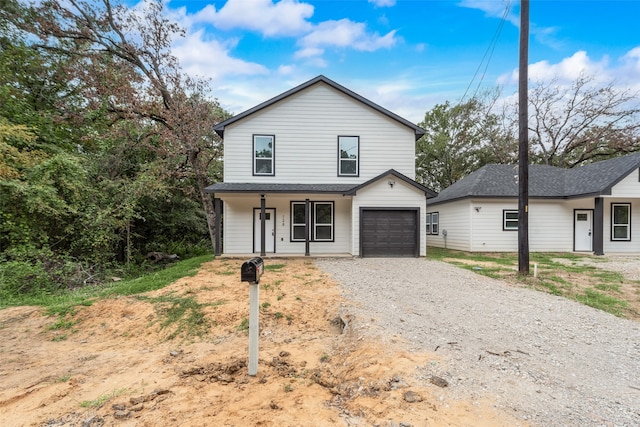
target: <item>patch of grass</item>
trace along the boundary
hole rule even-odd
[[[65,341],[68,337],[68,335],[66,334],[59,334],[61,335],[57,335],[52,338],[52,341],[55,342]]]
[[[560,296],[575,299],[585,304],[619,316],[623,316],[625,308],[634,311],[633,307],[629,308],[630,300],[626,301],[619,298],[622,294],[622,284],[632,282],[626,279],[620,273],[601,269],[594,266],[594,262],[606,262],[606,259],[573,253],[530,253],[531,276],[525,277],[513,274],[517,268],[518,262],[517,253],[473,253],[430,247],[427,251],[427,258],[433,260],[439,260],[491,277],[496,278],[523,285],[527,285]],[[538,277],[533,278],[534,265],[537,265]]]
[[[48,330],[53,330],[70,329],[75,325],[75,321],[69,320],[64,317],[60,317],[58,321],[52,324],[47,327]]]
[[[281,312],[277,312],[273,314],[276,319],[280,319],[284,317],[284,314]]]
[[[54,383],[64,383],[68,381],[71,377],[71,375],[66,375],[59,377],[54,380]]]
[[[50,315],[57,315],[73,314],[77,306],[91,306],[96,299],[121,295],[131,295],[159,289],[170,284],[183,277],[191,277],[195,275],[202,264],[213,259],[213,255],[203,255],[174,263],[162,270],[135,279],[103,284],[99,286],[88,286],[71,290],[64,290],[54,293],[34,295],[25,295],[7,300],[0,301],[0,308],[12,306],[32,305],[46,307],[46,313]]]
[[[597,291],[594,289],[586,289],[584,294],[575,296],[576,299],[586,305],[608,312],[617,316],[621,315],[621,309],[626,308],[627,304],[626,302],[607,295]]]
[[[247,318],[243,318],[241,322],[236,328],[237,330],[242,332],[244,331],[248,331],[249,329],[249,319]]]
[[[106,403],[113,398],[121,395],[125,393],[127,389],[123,388],[124,389],[115,390],[110,393],[105,394],[100,396],[94,400],[84,401],[80,402],[80,406],[83,408],[90,408],[97,409],[102,407]]]
[[[611,292],[622,293],[620,285],[616,284],[604,283],[599,283],[594,286],[594,288],[603,291],[607,292]]]
[[[557,287],[554,283],[543,280],[538,281],[538,285],[548,290],[551,294],[559,296],[563,295],[563,291]]]
[[[149,301],[155,305],[155,309],[160,319],[160,326],[162,330],[173,326],[173,331],[168,335],[168,339],[173,339],[181,335],[189,338],[196,336],[200,337],[206,334],[213,325],[211,321],[207,319],[203,308],[209,306],[217,306],[225,303],[221,301],[211,304],[201,304],[192,296],[187,297],[170,294],[168,295],[152,298],[148,297],[138,297],[139,299]]]
[[[265,272],[266,271],[270,271],[275,272],[279,271],[285,267],[286,267],[286,264],[272,264],[268,265],[264,265]]]

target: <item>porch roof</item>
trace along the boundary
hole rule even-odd
[[[205,192],[210,193],[245,193],[250,194],[289,193],[328,194],[340,194],[344,196],[354,196],[359,190],[368,186],[384,178],[391,176],[403,181],[424,193],[426,197],[435,197],[437,193],[400,173],[392,169],[390,169],[363,183],[353,184],[295,184],[273,183],[216,183],[205,188]]]
[[[262,194],[275,193],[305,193],[316,194],[321,193],[328,194],[345,194],[357,186],[353,184],[293,184],[271,183],[223,183],[214,184],[206,187],[205,192],[210,193],[258,193]]]

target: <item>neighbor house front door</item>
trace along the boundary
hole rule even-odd
[[[574,210],[574,251],[592,251],[592,210]]]
[[[265,252],[275,252],[275,209],[265,209]],[[253,251],[258,253],[261,252],[261,210],[258,208],[254,208],[254,230]]]

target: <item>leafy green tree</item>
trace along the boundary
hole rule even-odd
[[[196,188],[207,222],[212,244],[214,240],[214,215],[211,198],[203,189],[211,182],[208,173],[212,162],[220,161],[221,153],[221,142],[213,131],[213,126],[227,116],[216,101],[209,98],[206,83],[185,76],[170,49],[172,40],[184,34],[183,30],[163,16],[163,2],[159,0],[149,1],[135,11],[109,0],[93,2],[45,0],[31,6],[29,13],[16,20],[16,26],[40,37],[41,41],[38,47],[48,52],[56,52],[73,60],[73,66],[68,68],[72,81],[78,81],[88,110],[99,112],[109,118],[114,123],[120,121],[136,121],[141,131],[143,127],[148,134],[141,142],[155,147],[159,156],[179,162],[177,172],[189,174]]]
[[[437,105],[425,114],[425,120],[418,124],[425,129],[426,133],[416,143],[416,175],[419,182],[437,191],[447,187],[485,164],[496,160],[499,152],[494,153],[495,142],[507,140],[500,127],[498,116],[490,112],[490,104],[478,98],[474,98],[462,104],[452,105],[448,102]]]

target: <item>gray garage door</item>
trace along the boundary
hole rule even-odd
[[[361,257],[414,257],[419,256],[419,248],[418,209],[370,209],[362,208],[360,217]]]

